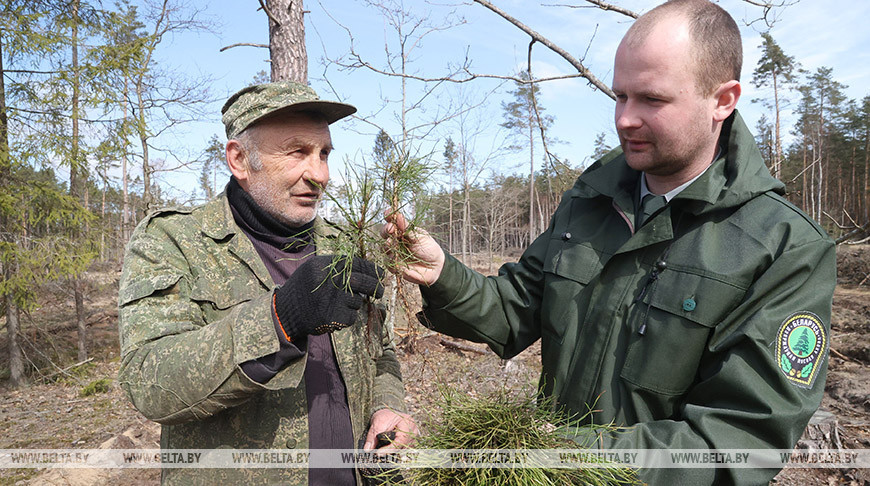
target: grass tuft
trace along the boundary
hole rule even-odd
[[[415,449],[484,449],[495,450],[518,449],[579,449],[588,447],[583,442],[579,443],[568,438],[568,430],[573,436],[594,435],[599,433],[616,431],[615,427],[586,424],[587,416],[572,416],[557,410],[552,399],[537,400],[533,397],[504,389],[485,396],[475,397],[443,387],[439,405],[440,416],[430,418],[423,426],[424,433],[417,438]],[[402,470],[403,478],[388,469],[377,476],[382,484],[406,484],[431,486],[452,485],[479,486],[500,485],[551,485],[580,484],[601,486],[642,484],[637,477],[636,469],[613,463],[613,467],[577,468],[411,468]]]

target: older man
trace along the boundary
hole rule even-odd
[[[460,264],[423,232],[406,234],[405,219],[396,215],[385,228],[385,237],[403,237],[424,263],[408,269],[404,277],[420,285],[425,302],[422,319],[437,331],[489,344],[500,356],[511,357],[541,338],[543,391],[572,412],[583,413],[595,406],[594,422],[630,426],[626,432],[600,436],[601,447],[632,449],[791,449],[820,403],[824,390],[835,267],[834,245],[821,228],[783,198],[784,185],[770,176],[745,124],[735,108],[740,95],[741,43],[737,24],[723,9],[705,0],[673,0],[641,16],[629,30],[616,51],[613,86],[616,95],[615,124],[622,146],[593,164],[566,193],[547,230],[526,250],[519,262],[503,266],[498,277],[485,278]],[[721,469],[647,469],[640,476],[651,485],[767,484],[777,469]]]
[[[370,303],[382,295],[381,270],[365,260],[335,260],[344,275],[335,273],[332,256],[318,254],[318,243],[335,231],[315,215],[319,200],[329,179],[328,157],[333,148],[328,125],[356,111],[353,106],[319,100],[313,89],[290,81],[250,86],[230,97],[222,111],[227,133],[226,159],[233,175],[223,194],[199,208],[157,211],[137,227],[127,249],[119,294],[122,359],[119,381],[136,407],[147,417],[162,424],[161,447],[169,449],[351,449],[365,436],[365,448],[373,448],[377,434],[394,431],[397,444],[407,443],[414,424],[403,411],[404,391],[389,329],[382,327],[384,307]],[[353,485],[359,478],[351,468],[273,469],[163,469],[165,484],[288,484]],[[349,274],[349,290],[342,279]]]

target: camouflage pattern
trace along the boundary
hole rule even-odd
[[[253,383],[241,370],[239,364],[278,351],[279,346],[271,316],[271,294],[275,285],[252,243],[234,223],[225,194],[193,210],[168,210],[153,214],[138,226],[127,248],[119,292],[120,332],[122,362],[118,380],[137,409],[150,419],[162,424],[161,448],[198,448],[308,448],[307,403],[303,377],[306,357],[291,363],[266,384]],[[361,437],[372,413],[384,407],[404,411],[404,390],[390,330],[379,326],[367,335],[365,310],[361,312],[357,325],[334,332],[330,337],[346,387],[354,436]],[[307,470],[292,469],[183,469],[164,469],[163,484],[307,484]],[[332,228],[318,219],[315,225],[316,239],[328,238]]]
[[[291,81],[281,81],[250,86],[242,89],[230,97],[224,105],[221,111],[228,139],[232,139],[247,128],[256,122],[279,111],[291,112],[298,111],[310,111],[320,113],[325,116],[328,123],[332,123],[356,112],[356,108],[351,105],[335,102],[320,100],[317,94],[311,87]]]

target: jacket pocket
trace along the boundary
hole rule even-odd
[[[622,379],[638,387],[658,394],[674,396],[684,394],[696,380],[700,361],[706,349],[709,338],[715,328],[742,299],[744,290],[714,278],[669,268],[660,274],[658,280],[648,290],[642,302],[635,304],[630,322],[627,354],[621,373]],[[642,336],[638,330],[644,323],[645,328]]]
[[[598,251],[587,245],[554,239],[550,243],[544,262],[545,284],[541,305],[542,334],[561,343],[564,338],[566,330],[570,328],[577,329],[586,307],[580,294],[600,272],[602,267],[601,256]]]
[[[234,307],[239,304],[250,300],[254,297],[241,293],[236,289],[228,285],[221,285],[204,278],[197,278],[193,283],[190,293],[190,299],[197,303],[202,311],[206,323],[212,322],[221,318],[229,312]]]

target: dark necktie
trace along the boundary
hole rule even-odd
[[[664,196],[659,196],[649,193],[643,197],[640,208],[638,212],[637,223],[638,228],[642,226],[653,215],[663,208],[664,208],[667,203]]]

